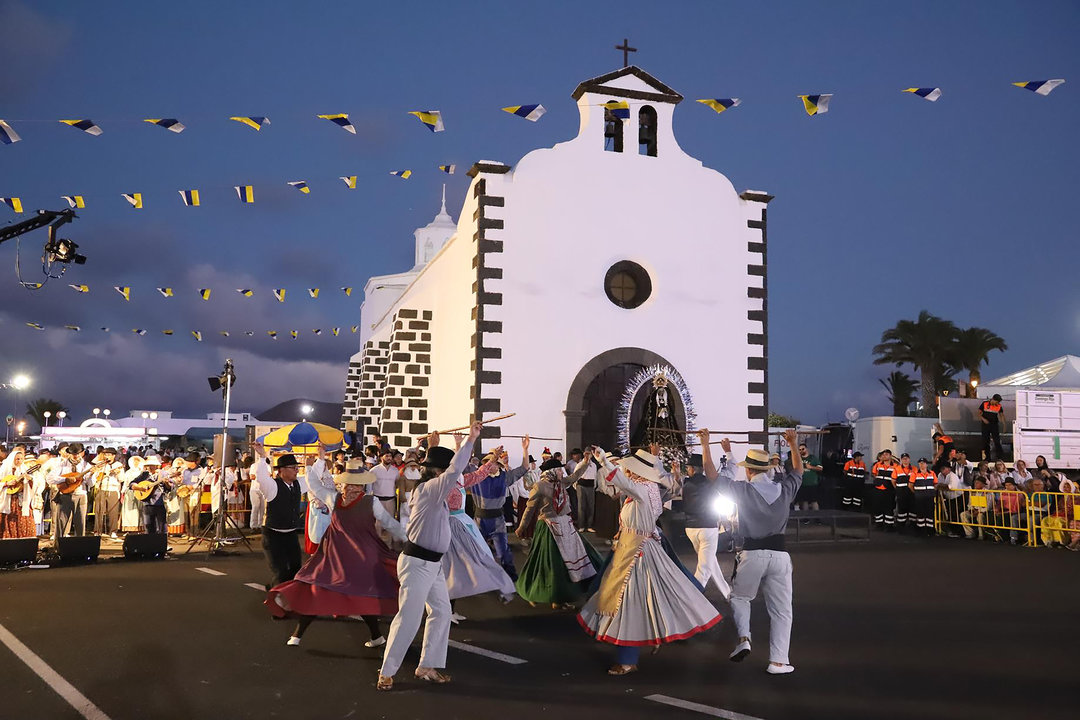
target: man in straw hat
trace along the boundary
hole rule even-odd
[[[165,534],[167,530],[165,501],[164,495],[174,487],[168,476],[159,472],[162,461],[157,455],[148,455],[141,465],[140,473],[131,481],[132,485],[145,482],[156,483],[149,495],[141,503],[141,514],[144,533]]]
[[[256,443],[254,450],[259,459],[256,463],[255,481],[266,500],[266,514],[262,536],[262,546],[272,573],[272,586],[291,580],[300,569],[302,559],[298,531],[302,529],[303,523],[300,513],[301,494],[308,489],[298,476],[299,464],[295,456],[290,453],[280,455],[275,463],[276,476],[271,478],[269,465],[265,458],[265,448]]]
[[[451,607],[442,562],[452,539],[447,495],[461,484],[462,476],[482,427],[481,422],[473,422],[467,439],[456,453],[438,446],[438,434],[433,434],[429,441],[423,476],[410,497],[410,520],[406,529],[407,541],[397,564],[398,576],[401,586],[398,598],[400,608],[391,625],[377,685],[378,690],[390,690],[393,686],[393,680],[418,629],[426,607],[427,613],[420,662],[414,674],[418,679],[439,684],[450,682],[451,677],[437,670],[445,666],[450,624]]]
[[[395,570],[395,554],[380,538],[379,525],[401,543],[407,540],[403,528],[367,490],[375,480],[375,474],[367,470],[363,458],[347,460],[344,472],[333,476],[333,484],[328,487],[316,481],[309,481],[309,493],[332,510],[329,524],[319,545],[293,579],[271,588],[265,603],[272,614],[279,617],[296,616],[299,622],[286,644],[298,646],[304,633],[316,616],[361,617],[372,635],[366,647],[376,647],[386,643],[378,627],[377,616],[392,616],[397,612],[399,587]],[[325,471],[325,450],[320,446],[319,458],[307,471],[317,478]]]
[[[747,482],[736,482],[736,463],[728,462],[721,472],[717,471],[710,453],[710,433],[708,429],[698,431],[706,477],[717,482],[719,489],[733,497],[738,508],[739,525],[745,546],[737,555],[730,600],[739,641],[729,659],[741,662],[751,652],[750,605],[761,587],[770,619],[770,661],[765,670],[771,674],[786,674],[795,671],[788,658],[792,617],[792,567],[790,557],[784,548],[784,534],[791,504],[802,482],[803,458],[797,453],[791,453],[791,468],[770,475],[770,456],[766,451],[749,449],[746,456],[737,466],[744,468]],[[790,448],[797,447],[797,431],[790,429],[783,434]],[[720,444],[730,458],[731,444],[726,437]]]

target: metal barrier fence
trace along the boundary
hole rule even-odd
[[[941,489],[935,504],[935,528],[939,534],[947,533],[953,528],[961,530],[967,538],[987,539],[1034,547],[1051,543],[1070,544],[1080,536],[1080,494],[1041,492],[1028,494],[1020,490],[964,489],[955,490]]]

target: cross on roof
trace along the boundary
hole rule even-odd
[[[630,47],[628,44],[628,39],[624,38],[622,46],[615,46],[615,49],[622,51],[624,56],[624,67],[629,67],[629,52],[636,52],[637,48]]]

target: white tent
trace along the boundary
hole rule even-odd
[[[1014,399],[1017,389],[1036,388],[1050,390],[1080,390],[1080,357],[1073,355],[1066,355],[1055,359],[982,384],[976,389],[979,398],[988,398],[996,393],[1001,395],[1003,399]]]

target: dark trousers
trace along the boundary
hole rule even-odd
[[[894,518],[893,514],[895,505],[895,494],[893,488],[890,486],[884,489],[871,488],[873,520],[880,527],[890,528],[894,527]]]
[[[482,517],[476,522],[484,539],[492,544],[494,556],[496,560],[513,580],[517,581],[517,573],[514,563],[512,552],[508,542],[508,538],[503,517],[501,516],[490,518]]]
[[[864,484],[863,478],[853,478],[845,475],[844,482],[844,492],[842,501],[845,510],[861,510],[862,506],[862,499]]]
[[[264,527],[262,534],[262,546],[272,574],[272,580],[271,587],[287,581],[292,580],[301,567],[302,563],[300,543],[296,532],[280,532]]]
[[[934,503],[936,496],[936,491],[930,490],[913,493],[912,504],[912,514],[916,528],[927,530],[932,530],[934,525]]]
[[[913,509],[913,491],[906,485],[896,487],[896,522],[898,526],[904,526],[915,521],[915,515]]]
[[[163,504],[153,505],[144,504],[141,509],[143,528],[146,533],[161,534],[165,534],[167,529],[166,524],[166,509]]]
[[[1003,455],[1003,450],[1001,445],[999,424],[995,423],[982,425],[982,436],[984,457],[987,461],[1002,459]]]

